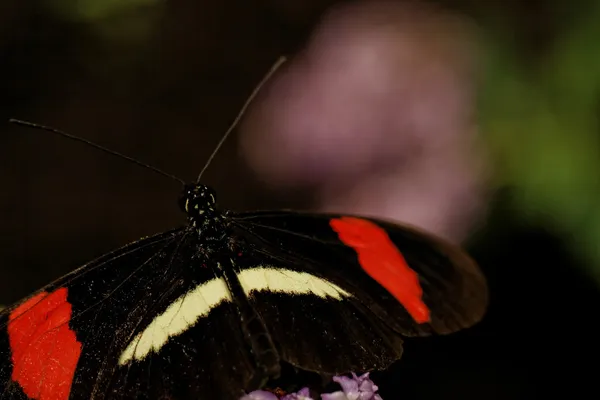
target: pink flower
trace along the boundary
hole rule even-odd
[[[371,215],[414,224],[455,241],[462,240],[482,212],[485,172],[475,124],[476,54],[469,23],[464,19],[426,4],[375,1],[347,5],[334,9],[324,17],[304,51],[289,62],[267,86],[242,125],[242,149],[250,165],[263,181],[276,187],[312,190],[319,210]]]

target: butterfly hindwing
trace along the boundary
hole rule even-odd
[[[300,258],[270,255],[262,252],[239,253],[233,263],[240,283],[253,308],[263,321],[268,321],[266,327],[281,359],[301,369],[331,375],[350,372],[385,368],[402,356],[402,341],[398,334],[376,320],[370,311],[353,299],[350,293],[329,281],[319,277]]]
[[[98,259],[48,286],[33,296],[0,314],[0,324],[3,333],[0,339],[0,356],[4,363],[0,367],[0,399],[42,399],[50,394],[52,399],[158,399],[215,398],[237,400],[253,368],[239,326],[238,312],[221,277],[216,275],[217,269],[202,255],[196,235],[182,229],[141,240]]]

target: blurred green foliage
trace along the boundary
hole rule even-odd
[[[485,43],[488,56],[486,69],[487,79],[482,89],[481,123],[489,148],[494,155],[496,186],[512,188],[513,209],[519,216],[537,224],[541,223],[563,236],[576,254],[582,255],[591,267],[589,272],[600,281],[600,143],[600,52],[597,47],[600,40],[600,3],[594,2],[571,23],[565,24],[552,41],[532,62],[519,54],[513,38],[502,41],[496,36]]]
[[[138,9],[142,6],[150,6],[158,4],[160,0],[129,0],[125,1],[121,0],[45,0],[46,6],[64,18],[69,20],[93,23],[99,21]]]
[[[84,25],[101,39],[114,46],[132,45],[134,46],[141,45],[150,38],[156,22],[167,2],[160,0],[129,0],[125,1],[109,0],[42,0],[46,10],[60,20],[71,23]]]

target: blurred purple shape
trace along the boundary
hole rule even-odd
[[[278,400],[278,397],[274,394],[270,392],[261,390],[255,390],[257,391],[253,391],[248,394],[244,395],[240,400]]]
[[[289,394],[281,398],[281,400],[313,400],[313,399],[310,395],[309,390],[308,388],[304,388],[299,391],[295,393]]]
[[[338,383],[342,387],[342,391],[338,391],[328,394],[321,394],[321,400],[383,400],[377,393],[378,388],[370,378],[368,373],[358,376],[352,372],[351,377],[343,376],[337,376],[333,378],[333,381]],[[239,400],[278,400],[278,398],[274,393],[260,390],[250,392]],[[314,400],[310,397],[309,388],[304,388],[297,392],[284,395],[279,400]]]
[[[342,386],[342,391],[338,391],[330,394],[325,394],[321,395],[322,400],[383,400],[377,393],[378,388],[369,377],[369,372],[359,376],[352,372],[352,377],[341,376],[332,378],[333,380]]]
[[[483,211],[485,174],[484,157],[476,137],[475,104],[477,76],[477,57],[472,25],[464,18],[425,3],[373,1],[350,4],[335,8],[324,17],[304,51],[293,58],[267,86],[242,125],[241,148],[251,168],[268,184],[278,187],[309,188],[315,192],[320,210],[363,214],[398,220],[416,225],[456,241],[464,238]]]

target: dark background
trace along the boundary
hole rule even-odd
[[[177,207],[179,184],[95,150],[46,133],[2,123],[12,117],[50,125],[81,136],[192,181],[255,84],[280,54],[291,54],[300,49],[321,14],[334,1],[175,1],[164,2],[160,7],[141,6],[96,19],[75,18],[40,1],[2,3],[0,16],[0,171],[3,193],[0,197],[0,304],[8,304],[94,257],[133,240],[184,223],[184,217]],[[485,226],[474,234],[467,246],[488,277],[491,290],[491,305],[486,319],[472,330],[444,338],[408,341],[404,359],[379,382],[385,399],[534,399],[563,388],[570,399],[594,389],[594,363],[598,356],[596,319],[599,296],[597,286],[583,271],[582,261],[566,247],[564,237],[518,218],[510,207],[511,187],[497,191]],[[555,36],[563,14],[543,1],[503,2],[442,2],[484,23],[510,26],[524,55],[541,48]],[[310,207],[310,202],[292,202],[288,193],[263,186],[238,157],[235,133],[206,173],[203,181],[217,189],[222,207],[237,209],[283,207]],[[150,22],[154,27],[149,39],[147,32]]]

